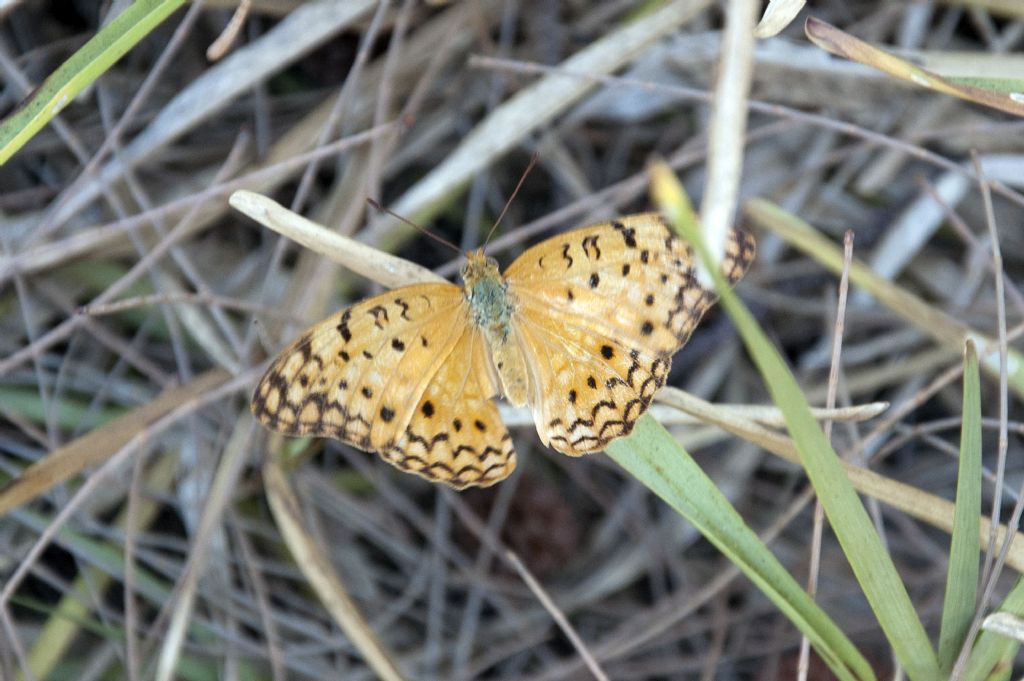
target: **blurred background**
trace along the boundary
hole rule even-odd
[[[492,488],[459,493],[435,486],[339,442],[274,438],[249,416],[249,395],[264,367],[301,329],[382,288],[232,212],[226,198],[237,188],[260,192],[322,225],[455,278],[460,256],[366,203],[370,197],[465,249],[479,247],[534,154],[538,160],[487,249],[505,266],[524,248],[561,230],[652,208],[646,166],[656,156],[668,161],[697,203],[705,190],[713,89],[725,18],[720,3],[525,0],[252,2],[222,54],[207,53],[231,23],[236,2],[209,0],[175,11],[0,168],[0,481],[12,481],[35,462],[37,478],[5,497],[0,518],[0,678],[148,679],[169,668],[181,679],[370,679],[367,647],[341,626],[306,575],[269,503],[264,460],[283,461],[304,541],[319,547],[338,599],[347,594],[392,665],[415,679],[584,679],[602,675],[617,679],[787,679],[796,676],[799,631],[683,519],[602,453],[571,460],[541,446],[528,413],[507,415],[520,463],[512,478]],[[997,234],[1005,274],[1006,326],[1013,332],[1024,312],[1015,284],[1024,263],[1024,123],[1006,113],[940,94],[827,53],[806,39],[803,11],[780,35],[756,42],[739,199],[764,198],[806,221],[837,246],[852,229],[855,255],[879,276],[962,325],[994,339],[999,331],[991,236]],[[891,403],[876,420],[837,422],[832,436],[838,453],[883,475],[952,500],[959,438],[961,348],[936,338],[933,328],[853,287],[845,315],[837,404]],[[1016,3],[825,1],[813,4],[813,16],[937,73],[997,77],[1021,73],[1024,14]],[[796,374],[812,406],[825,404],[840,277],[739,212],[735,220],[758,235],[758,258],[737,290]],[[667,408],[658,413],[799,582],[811,573],[813,500],[803,470],[713,426],[682,422]],[[126,3],[0,2],[0,113],[6,115]],[[675,359],[669,383],[715,403],[770,404],[768,393],[725,314],[715,308]],[[936,637],[950,535],[869,499],[868,505],[928,632]],[[826,529],[817,568],[819,601],[883,677],[894,673],[892,654],[833,536]],[[1011,385],[1006,464],[997,462],[998,371],[982,379],[986,475],[1005,475],[1004,520],[1021,484],[1019,403]],[[989,216],[975,170],[994,183]],[[832,678],[812,654],[808,678]]]

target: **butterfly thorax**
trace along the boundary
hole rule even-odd
[[[464,291],[470,306],[474,323],[482,330],[489,348],[492,364],[500,379],[503,391],[508,400],[519,407],[526,402],[528,380],[525,360],[521,349],[514,336],[512,323],[517,304],[508,289],[508,283],[499,271],[497,262],[480,251],[473,251],[468,254],[466,263],[461,272],[464,283]]]

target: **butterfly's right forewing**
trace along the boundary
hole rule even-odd
[[[267,427],[286,434],[331,437],[377,453],[399,468],[460,487],[470,484],[488,484],[508,475],[515,463],[496,405],[488,398],[496,391],[487,374],[486,358],[472,348],[480,332],[471,326],[462,289],[450,284],[422,284],[399,289],[365,300],[308,329],[275,360],[256,388],[252,402],[253,414]],[[458,413],[468,424],[485,423],[486,434],[476,429],[458,433],[451,424],[459,420]]]

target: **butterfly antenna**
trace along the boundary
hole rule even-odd
[[[536,152],[532,155],[528,165],[523,172],[516,186],[491,229],[488,233],[484,243],[486,245],[501,222],[530,172],[536,164],[539,156]]]
[[[375,200],[367,197],[367,201],[374,209],[387,214],[414,228],[429,237],[452,249],[458,254],[462,255],[463,251],[451,242],[413,222],[385,207]]]

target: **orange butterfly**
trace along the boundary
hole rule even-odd
[[[507,477],[515,468],[516,454],[493,397],[502,394],[514,405],[529,404],[542,442],[572,457],[600,450],[613,440],[629,433],[667,377],[673,354],[680,349],[716,296],[697,280],[693,250],[673,233],[659,214],[649,213],[628,216],[561,234],[525,250],[502,275],[494,259],[472,251],[462,271],[463,287],[444,282],[406,286],[358,303],[307,330],[273,362],[254,392],[251,411],[267,427],[286,434],[334,437],[364,450],[376,452],[397,467],[458,488],[488,486]],[[742,278],[755,253],[751,235],[735,229],[730,236],[721,269],[731,284]]]

